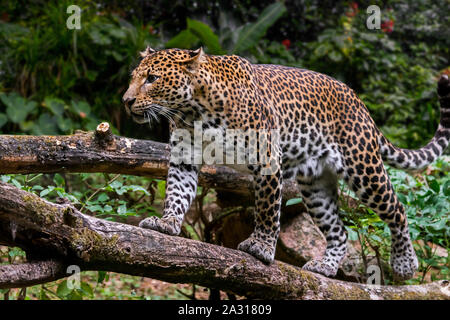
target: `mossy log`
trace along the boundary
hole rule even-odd
[[[285,263],[276,261],[270,265],[266,265],[246,253],[235,250],[184,238],[171,236],[133,226],[103,220],[83,214],[68,204],[54,204],[8,184],[0,183],[0,244],[20,247],[26,251],[28,256],[38,262],[31,262],[29,266],[25,265],[0,267],[0,288],[17,287],[46,282],[66,276],[62,270],[69,265],[76,265],[82,270],[99,270],[117,272],[147,277],[175,283],[192,283],[233,293],[251,298],[276,299],[449,299],[448,290],[448,282],[443,281],[417,286],[375,286],[344,282],[305,271]],[[52,268],[50,260],[54,260]]]

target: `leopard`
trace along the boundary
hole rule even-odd
[[[371,117],[366,106],[349,86],[325,74],[301,68],[268,64],[253,64],[248,59],[235,55],[209,55],[201,48],[194,50],[176,48],[157,50],[148,47],[141,53],[141,61],[132,72],[129,86],[123,96],[126,112],[137,123],[150,123],[164,116],[170,120],[170,134],[181,128],[193,132],[193,123],[200,121],[202,130],[213,128],[224,134],[226,130],[259,131],[269,132],[265,138],[270,146],[271,170],[263,174],[262,169],[266,164],[259,162],[230,166],[253,177],[254,200],[254,229],[248,238],[239,244],[237,249],[246,252],[266,264],[273,263],[280,230],[283,181],[296,180],[301,198],[309,214],[326,239],[326,249],[321,257],[311,259],[301,268],[329,277],[335,277],[341,263],[347,252],[347,234],[339,204],[339,181],[345,182],[362,204],[377,214],[389,227],[391,238],[390,263],[394,279],[400,281],[412,278],[418,268],[418,262],[411,239],[404,205],[399,201],[384,164],[412,172],[424,169],[444,153],[450,142],[450,81],[446,74],[441,75],[437,81],[437,93],[440,106],[440,121],[433,137],[427,145],[415,150],[396,147],[384,136]],[[193,161],[174,161],[171,156],[168,169],[162,218],[151,216],[143,219],[138,226],[171,235],[179,235],[185,214],[196,196],[199,173],[204,164]],[[176,139],[170,139],[171,151],[178,145]],[[270,132],[278,132],[277,138]]]

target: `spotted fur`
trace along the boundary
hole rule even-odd
[[[305,205],[327,240],[327,247],[322,259],[309,261],[303,268],[329,276],[334,276],[346,252],[346,232],[339,216],[337,180],[343,178],[363,203],[374,210],[389,226],[392,236],[391,263],[395,277],[399,279],[411,278],[419,265],[411,242],[404,208],[397,198],[383,164],[383,159],[392,166],[405,169],[421,169],[435,160],[450,143],[450,84],[447,76],[442,76],[438,84],[441,107],[441,120],[437,131],[430,143],[418,150],[401,149],[392,145],[377,128],[364,104],[348,86],[326,75],[308,70],[275,65],[255,65],[238,56],[208,56],[200,49],[196,51],[173,49],[158,51],[147,49],[139,66],[133,71],[131,84],[123,97],[127,110],[138,123],[146,122],[149,118],[163,115],[171,119],[171,128],[185,128],[193,132],[192,123],[196,120],[203,121],[203,128],[254,130],[280,129],[280,140],[272,140],[277,161],[271,175],[261,175],[261,165],[247,165],[237,168],[255,175],[255,229],[251,236],[237,247],[268,263],[273,260],[280,227],[281,188],[283,179],[296,179]],[[175,235],[179,234],[183,218],[196,194],[199,165],[171,162],[167,182],[164,214],[161,220],[153,217],[142,221],[140,226]],[[172,148],[177,144],[171,141]]]

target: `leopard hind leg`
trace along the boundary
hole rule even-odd
[[[344,225],[339,217],[338,196],[338,179],[336,173],[331,169],[325,167],[319,177],[310,177],[298,176],[297,180],[303,200],[310,215],[325,237],[327,242],[327,246],[324,255],[321,259],[314,259],[307,262],[302,269],[322,274],[329,277],[334,277],[338,270],[340,264],[345,256],[347,249],[347,243],[346,245],[347,236]]]
[[[376,212],[383,221],[388,224],[391,234],[391,253],[390,262],[393,272],[394,280],[400,281],[412,278],[418,267],[418,262],[410,237],[405,209],[402,204],[398,199],[383,164],[381,158],[374,154],[372,164],[364,170],[362,165],[358,164],[354,168],[348,167],[345,178],[346,182],[356,194],[362,203]]]

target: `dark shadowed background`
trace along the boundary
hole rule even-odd
[[[195,49],[202,45],[209,54],[238,54],[256,63],[273,63],[307,68],[328,74],[348,84],[360,95],[384,133],[397,144],[404,147],[418,147],[431,138],[437,125],[439,116],[435,84],[440,73],[449,73],[450,5],[447,0],[405,1],[332,1],[305,0],[277,2],[271,1],[184,1],[178,0],[124,1],[5,1],[0,10],[0,131],[4,133],[49,134],[71,133],[76,129],[93,129],[99,121],[108,120],[120,134],[167,141],[167,127],[164,122],[150,129],[145,125],[138,130],[123,111],[121,97],[127,86],[131,71],[138,62],[138,52],[149,45],[157,49],[174,47]],[[67,7],[76,3],[81,9],[81,30],[70,30],[66,27]],[[368,5],[378,5],[381,10],[380,29],[369,30],[365,24],[370,15],[366,12]]]

